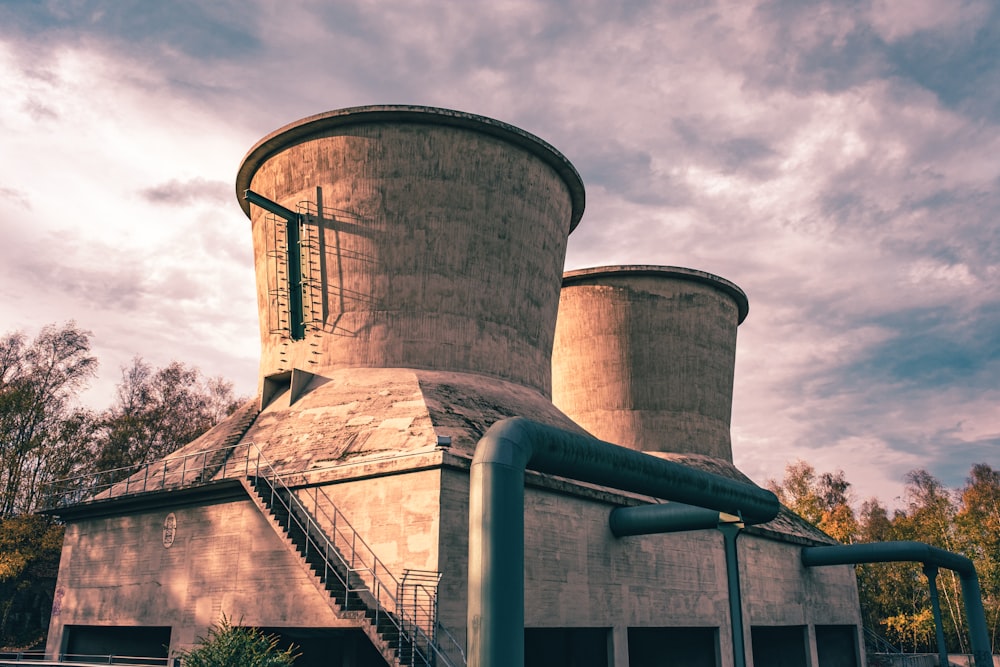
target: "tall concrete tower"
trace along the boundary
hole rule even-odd
[[[520,129],[480,116],[428,107],[374,106],[328,112],[292,123],[257,142],[240,165],[235,189],[251,226],[260,317],[259,396],[204,435],[159,461],[114,474],[65,481],[52,506],[67,527],[48,645],[50,655],[122,653],[164,660],[195,643],[222,614],[302,646],[302,667],[402,667],[415,664],[460,667],[477,624],[467,614],[476,567],[470,566],[470,473],[477,444],[493,423],[515,415],[582,435],[581,423],[601,438],[654,453],[673,452],[685,464],[746,482],[730,462],[729,424],[736,325],[746,316],[746,297],[721,278],[685,269],[615,267],[562,274],[568,235],[583,216],[584,190],[579,174],[556,149]],[[651,502],[647,497],[528,470],[523,482],[525,667],[659,666],[666,645],[678,664],[729,667],[733,623],[727,596],[726,559],[715,531],[617,539],[608,528],[612,509]],[[772,586],[769,572],[800,572],[799,546],[830,541],[788,519],[747,529],[746,624],[767,644],[778,625],[783,642],[804,655],[826,635],[846,639],[844,655],[856,659],[858,614],[851,567],[828,574],[789,575]],[[553,405],[550,393],[580,421],[579,425]],[[502,493],[497,507],[517,506]]]
[[[569,233],[581,219],[585,193],[577,171],[561,154],[540,139],[505,123],[464,113],[424,107],[380,106],[334,111],[297,121],[265,137],[248,152],[237,175],[237,192],[252,223],[261,321],[261,379],[298,369],[316,374],[343,368],[406,368],[481,374],[529,387],[548,397],[550,389],[549,361],[559,296],[558,285]],[[298,249],[290,248],[282,224],[242,197],[248,189],[303,215]],[[297,253],[305,277],[302,284],[302,322],[289,322],[285,303],[296,287],[288,284],[285,253]],[[288,335],[299,324],[304,333]]]
[[[655,266],[611,266],[567,272],[564,276],[553,358],[553,403],[598,438],[650,453],[699,454],[732,462],[730,429],[737,327],[748,314],[748,300],[741,288],[719,277],[691,269]]]

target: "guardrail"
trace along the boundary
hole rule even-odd
[[[21,652],[0,652],[0,666],[5,667],[9,665],[27,665],[61,667],[94,667],[94,665],[128,665],[134,667],[173,667],[181,664],[178,658],[156,658],[136,656],[116,655],[76,654],[63,654],[53,657],[43,652],[29,651]]]
[[[311,552],[322,557],[323,567],[317,574],[325,583],[331,575],[344,587],[345,596],[354,595],[370,609],[373,625],[391,624],[400,637],[399,654],[410,665],[454,667],[451,656],[438,645],[436,638],[436,600],[422,600],[420,614],[434,613],[432,618],[412,616],[400,601],[400,592],[406,588],[386,567],[324,492],[318,488],[294,490],[289,488],[256,446],[255,462],[248,466],[250,476],[265,482],[265,489],[269,492],[268,507],[282,507],[282,521],[292,522],[304,537],[303,556],[308,558]],[[430,625],[425,628],[420,621]],[[323,516],[322,523],[316,516]]]
[[[412,572],[401,582],[390,572],[325,493],[317,487],[293,489],[285,482],[302,474],[296,473],[279,474],[254,442],[250,442],[217,449],[194,452],[143,465],[112,469],[50,482],[42,487],[42,508],[47,510],[153,492],[193,487],[206,484],[214,479],[237,476],[266,479],[272,489],[284,491],[288,499],[286,508],[291,514],[303,514],[295,519],[307,533],[318,532],[325,558],[340,562],[346,571],[345,587],[352,592],[352,575],[366,585],[380,610],[403,633],[411,638],[411,647],[428,651],[425,660],[450,667],[454,664],[456,651],[465,665],[465,652],[447,629],[444,634],[453,646],[446,652],[437,643],[437,616],[436,585],[430,586],[427,573]]]
[[[251,460],[249,447],[245,444],[210,450],[198,451],[180,456],[168,457],[152,463],[109,469],[74,477],[57,480],[40,485],[40,509],[53,510],[83,503],[170,489],[183,488],[205,483],[218,476],[225,477],[232,472],[248,473]],[[231,460],[234,451],[241,448],[247,451],[235,465]]]

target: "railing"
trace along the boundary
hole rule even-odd
[[[402,581],[398,580],[379,558],[324,491],[318,487],[296,490],[295,496],[307,514],[316,521],[320,530],[330,541],[350,573],[358,577],[384,607],[394,610],[406,622],[418,626],[424,632],[433,636],[437,618],[436,588],[440,573],[405,569]]]
[[[289,488],[256,446],[252,445],[256,451],[256,460],[247,464],[254,477],[265,481],[270,491],[270,507],[281,506],[289,528],[294,524],[305,536],[304,557],[308,559],[312,549],[322,556],[323,568],[317,575],[325,583],[333,576],[345,590],[345,608],[352,593],[370,610],[373,626],[377,629],[388,622],[400,636],[399,652],[410,659],[410,664],[432,666],[455,667],[455,663],[435,641],[436,619],[436,601],[421,601],[419,615],[413,615],[401,604],[400,591],[406,589],[381,561],[325,493],[317,487],[295,491]],[[428,621],[428,609],[435,610]],[[415,593],[414,598],[423,597]]]
[[[889,642],[883,637],[868,627],[863,627],[865,646],[868,652],[873,653],[902,654],[903,651]]]
[[[129,665],[133,667],[170,667],[181,664],[177,658],[159,658],[116,655],[64,654],[51,658],[43,652],[26,651],[24,652],[0,652],[0,666],[29,664],[41,667],[55,666],[62,667],[92,667],[96,665]]]
[[[370,596],[365,602],[375,614],[374,623],[389,622],[408,640],[408,647],[425,665],[438,664],[448,667],[464,663],[464,652],[449,632],[444,632],[461,657],[461,663],[456,663],[454,650],[443,651],[436,642],[438,624],[436,596],[438,574],[410,570],[400,582],[375,554],[323,490],[317,487],[292,490],[284,481],[296,474],[279,475],[254,442],[213,450],[205,450],[168,458],[145,465],[113,469],[53,482],[43,487],[43,508],[52,509],[83,503],[203,485],[214,479],[237,475],[265,480],[272,491],[272,502],[283,506],[289,522],[294,521],[306,537],[306,548],[320,549],[325,567],[320,575],[325,583],[331,575],[339,580],[347,595]],[[233,456],[237,449],[243,449],[239,456]]]
[[[249,447],[244,459],[235,464],[230,461],[233,450],[246,445],[234,445],[226,448],[199,451],[180,456],[170,457],[152,463],[105,470],[75,477],[53,481],[41,486],[41,509],[52,510],[86,502],[110,499],[162,490],[190,487],[205,483],[216,477],[226,477],[229,473],[238,471],[247,474],[250,457]]]

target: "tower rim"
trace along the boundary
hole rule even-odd
[[[645,265],[610,265],[606,266],[592,267],[563,272],[562,288],[578,284],[585,284],[593,280],[615,276],[648,276],[678,279],[701,283],[712,287],[730,296],[736,304],[738,312],[738,324],[742,324],[749,312],[749,301],[745,292],[737,285],[726,279],[711,273],[695,269],[675,266]]]
[[[290,146],[317,134],[336,128],[362,124],[398,122],[433,124],[475,131],[500,139],[528,151],[553,168],[566,185],[572,204],[570,232],[574,230],[582,217],[585,206],[585,189],[579,172],[563,154],[541,138],[507,123],[483,116],[444,108],[414,105],[368,105],[331,110],[294,121],[270,133],[258,141],[242,159],[237,174],[235,188],[238,201],[245,214],[250,218],[250,206],[243,196],[258,169],[266,160]]]

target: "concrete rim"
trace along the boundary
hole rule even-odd
[[[746,319],[749,309],[749,301],[744,291],[732,282],[710,273],[694,269],[672,266],[642,265],[613,265],[580,269],[565,272],[563,276],[562,287],[595,282],[601,278],[615,276],[650,276],[692,281],[710,286],[730,296],[738,307],[738,326]]]
[[[236,195],[245,215],[250,216],[249,203],[243,199],[243,194],[250,186],[253,176],[262,163],[285,148],[310,136],[333,128],[358,124],[388,122],[405,122],[443,125],[476,131],[501,139],[528,151],[552,167],[564,181],[569,191],[572,204],[570,231],[574,230],[582,217],[585,206],[585,191],[581,176],[569,160],[547,142],[515,126],[483,116],[442,108],[408,105],[370,105],[333,110],[304,118],[286,125],[265,136],[250,149],[241,161],[236,180]]]

